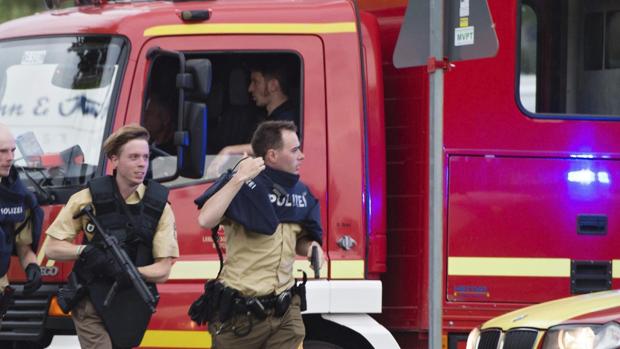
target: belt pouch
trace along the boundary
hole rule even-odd
[[[290,305],[292,297],[290,291],[286,291],[277,296],[274,309],[274,314],[276,317],[280,317],[284,315],[288,309]]]
[[[266,318],[267,314],[263,305],[259,300],[253,297],[247,299],[246,304],[247,309],[258,319],[262,320]]]

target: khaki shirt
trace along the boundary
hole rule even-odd
[[[280,223],[273,235],[266,235],[248,231],[241,225],[229,219],[224,219],[223,224],[226,241],[226,260],[219,279],[226,285],[239,291],[245,296],[265,296],[273,293],[278,294],[292,287],[294,283],[293,270],[296,254],[295,249],[298,240],[306,235],[299,224],[289,223]]]
[[[47,230],[46,234],[57,239],[72,242],[80,231],[85,231],[85,228],[88,223],[88,217],[84,215],[77,219],[73,219],[74,215],[80,212],[81,209],[92,202],[92,197],[89,189],[85,189],[74,194],[60,212],[54,221]],[[160,218],[153,240],[153,247],[152,252],[154,258],[179,257],[179,250],[176,233],[175,219],[170,205],[167,203]],[[139,202],[144,195],[146,188],[143,184],[140,184],[135,192],[130,195],[125,201],[128,204],[135,204]],[[94,234],[85,232],[86,237],[90,241]]]
[[[32,245],[32,236],[31,232],[32,226],[30,218],[29,220],[30,214],[29,210],[25,212],[25,215],[28,220],[22,231],[15,237],[16,241],[16,244],[21,246],[28,245]],[[3,275],[5,276],[0,277],[0,292],[4,291],[4,288],[9,285],[9,282],[7,274]],[[15,228],[18,228],[23,222],[23,221],[15,224]]]

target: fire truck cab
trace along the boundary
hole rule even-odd
[[[0,120],[9,125],[17,138],[16,166],[45,209],[45,231],[69,196],[84,187],[88,180],[111,171],[99,149],[108,134],[124,124],[142,123],[152,134],[151,176],[171,189],[169,199],[175,214],[181,257],[175,262],[168,283],[159,286],[160,302],[141,346],[146,347],[211,347],[209,334],[186,316],[189,305],[202,292],[204,280],[216,277],[220,263],[209,231],[199,228],[194,200],[225,170],[233,167],[243,154],[224,154],[227,146],[248,143],[257,123],[266,118],[264,110],[256,106],[248,90],[251,66],[258,61],[276,62],[285,69],[288,100],[298,111],[299,133],[306,158],[301,175],[321,204],[321,216],[325,233],[323,247],[329,260],[316,280],[308,281],[308,311],[304,314],[307,330],[306,348],[319,348],[328,343],[341,346],[394,348],[398,346],[390,333],[367,314],[381,313],[382,291],[379,275],[385,271],[385,209],[378,194],[385,193],[385,157],[382,151],[367,153],[372,146],[383,150],[383,106],[379,53],[376,47],[376,22],[367,15],[360,21],[354,5],[347,1],[303,1],[292,7],[289,1],[251,2],[253,1],[103,1],[60,8],[0,25]],[[33,296],[27,298],[19,293],[23,273],[14,262],[9,276],[18,289],[17,301],[3,322],[0,341],[20,345],[45,346],[54,334],[71,333],[71,321],[56,307],[54,293],[63,284],[73,265],[44,258],[45,239],[37,255],[46,284]],[[303,270],[314,276],[307,260],[299,259],[294,266],[298,278]]]
[[[287,72],[289,101],[298,112],[299,133],[306,159],[300,174],[320,202],[327,262],[318,280],[308,281],[308,310],[304,315],[307,332],[305,348],[425,348],[429,330],[429,280],[440,277],[444,344],[451,349],[465,346],[468,331],[489,319],[523,306],[575,294],[619,287],[617,235],[620,188],[615,176],[620,170],[618,75],[620,64],[620,4],[609,0],[450,0],[455,27],[447,28],[447,45],[468,45],[479,39],[472,24],[476,6],[486,2],[499,45],[495,56],[455,63],[443,82],[443,161],[430,163],[429,74],[450,64],[397,69],[392,62],[398,39],[417,41],[419,37],[399,37],[407,6],[407,0],[340,0],[82,1],[0,25],[0,121],[9,125],[17,138],[19,160],[15,162],[25,183],[36,193],[46,212],[45,230],[67,200],[92,178],[111,172],[100,152],[101,141],[114,130],[130,122],[145,125],[153,136],[152,176],[170,188],[170,201],[176,216],[180,254],[167,283],[160,286],[161,300],[141,346],[165,348],[212,346],[208,332],[191,321],[185,312],[202,291],[204,281],[217,276],[219,262],[210,233],[197,225],[194,201],[222,171],[232,167],[242,154],[228,154],[227,147],[246,143],[256,124],[266,117],[248,93],[251,68],[256,61],[278,62]],[[71,333],[71,320],[59,312],[53,296],[73,266],[44,258],[44,239],[37,255],[46,283],[34,296],[24,297],[19,290],[25,275],[14,261],[9,277],[18,290],[16,302],[5,318],[0,331],[0,346],[44,346],[54,334]],[[443,181],[442,275],[429,274],[429,171],[440,165]],[[298,259],[294,268],[314,276],[307,260]],[[429,62],[443,62],[443,57],[430,57]]]

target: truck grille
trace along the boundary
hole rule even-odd
[[[516,330],[511,330],[506,333],[504,344],[504,348],[519,349],[532,349],[538,334],[537,330],[523,329],[514,329]]]
[[[481,334],[480,340],[478,345],[478,349],[496,349],[498,344],[501,333],[501,331],[499,330],[484,330]]]
[[[45,329],[44,325],[47,318],[47,312],[51,296],[50,292],[42,292],[43,286],[39,291],[24,297],[20,286],[15,286],[16,290],[14,298],[14,303],[9,309],[1,323],[0,336],[0,341],[31,340],[37,340],[41,338]]]

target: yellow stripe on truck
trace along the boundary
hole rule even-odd
[[[174,280],[211,279],[216,278],[220,265],[219,261],[176,261],[172,267],[170,274],[169,279]]]
[[[147,28],[144,32],[144,37],[157,36],[187,35],[198,34],[324,34],[347,33],[356,33],[356,26],[354,22],[333,22],[331,23],[223,23],[201,24],[185,24],[163,25]]]
[[[485,257],[448,257],[448,276],[501,276],[524,277],[570,277],[571,269],[571,260],[566,258],[507,258]]]
[[[309,261],[305,260],[297,260],[294,262],[293,273],[294,278],[301,278],[303,275],[302,271],[306,272],[308,278],[314,278],[314,272]],[[320,276],[323,280],[327,278],[328,268],[328,264],[324,263],[320,271]]]
[[[364,260],[330,260],[331,278],[333,279],[364,279]]]
[[[212,344],[212,340],[210,334],[202,327],[199,331],[179,331],[157,330],[147,330],[143,339],[139,347],[175,348],[210,348]]]
[[[475,257],[448,257],[448,276],[501,276],[524,277],[570,277],[570,259],[564,258],[517,258]],[[177,261],[172,267],[170,279],[175,280],[210,279],[215,278],[219,269],[219,261]],[[329,260],[331,268],[331,277],[335,279],[364,279],[364,260]],[[295,277],[301,277],[300,269],[306,271],[309,277],[313,277],[313,273],[308,261],[304,260],[296,260],[294,266]],[[612,278],[620,278],[620,260],[612,260]],[[327,278],[327,263],[321,268],[321,278]]]
[[[174,280],[212,279],[216,277],[220,266],[219,261],[176,261],[172,268],[169,279]],[[299,278],[303,275],[299,270],[304,270],[311,279],[315,276],[308,260],[296,260],[293,267],[294,275],[295,277]],[[327,278],[327,263],[325,263],[320,272],[321,278]]]
[[[612,278],[620,278],[620,260],[612,260]]]

